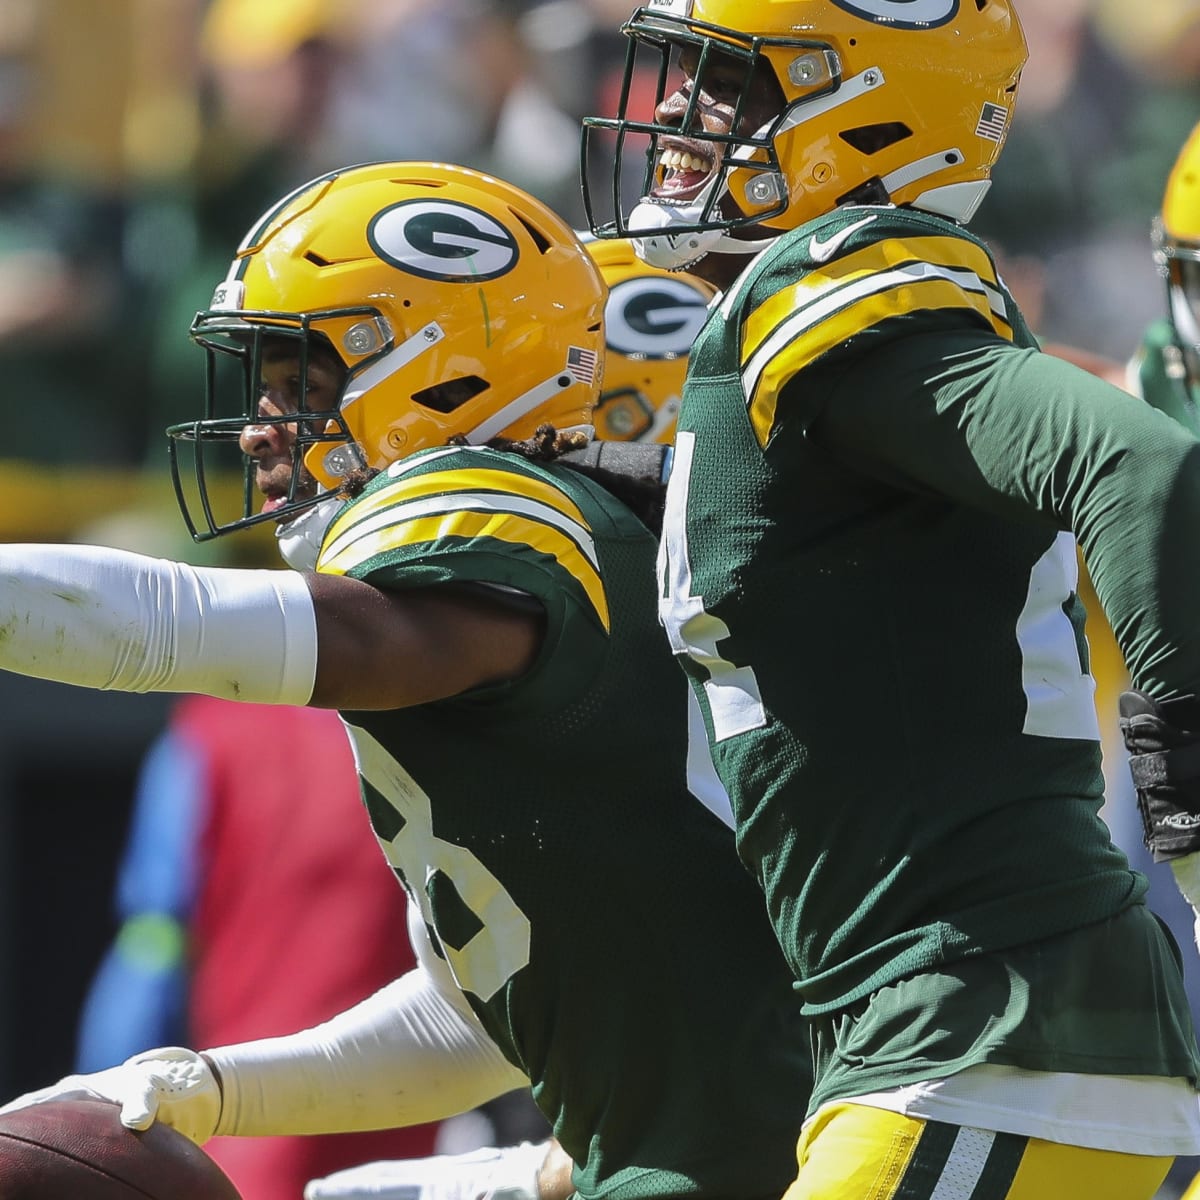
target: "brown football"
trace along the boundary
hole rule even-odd
[[[83,1099],[49,1101],[0,1115],[0,1199],[5,1200],[241,1200],[236,1188],[211,1158],[182,1134],[157,1122],[144,1132],[130,1131],[120,1123],[118,1106],[105,1100]]]

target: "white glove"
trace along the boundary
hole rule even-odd
[[[420,1159],[374,1162],[309,1181],[304,1190],[304,1200],[484,1200],[538,1200],[538,1171],[547,1157],[548,1143],[526,1143],[503,1149],[487,1148],[456,1155],[443,1155]]]
[[[1190,905],[1195,916],[1194,933],[1197,946],[1200,949],[1200,852],[1194,852],[1169,861],[1179,890]]]
[[[176,1129],[197,1144],[202,1144],[213,1135],[220,1115],[222,1103],[220,1087],[210,1066],[198,1053],[178,1046],[146,1051],[134,1056],[119,1066],[93,1073],[67,1076],[53,1085],[24,1094],[0,1108],[0,1115],[35,1104],[53,1100],[91,1098],[113,1101],[121,1106],[120,1118],[123,1125],[134,1130],[145,1130],[156,1120]]]

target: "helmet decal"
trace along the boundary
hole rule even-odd
[[[1010,113],[1008,109],[995,103],[988,102],[983,105],[980,118],[975,130],[976,136],[997,142],[1002,142],[1007,128]]]
[[[835,5],[852,14],[877,23],[885,23],[902,28],[927,28],[939,26],[951,20],[958,12],[959,0],[832,0]]]
[[[467,204],[444,200],[405,200],[386,208],[373,218],[367,232],[368,242],[380,258],[403,271],[426,278],[442,281],[480,282],[504,275],[514,267],[519,256],[519,248],[514,236],[505,226],[483,211]]]
[[[218,284],[215,289],[209,306],[214,310],[242,308],[244,302],[245,286],[241,281],[228,279]]]
[[[638,354],[654,358],[686,356],[707,315],[707,299],[693,285],[665,278],[643,278],[626,279],[611,288],[606,308],[606,341],[609,348],[623,354]]]

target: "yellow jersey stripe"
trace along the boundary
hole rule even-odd
[[[404,476],[402,481],[381,487],[379,491],[358,501],[346,510],[334,521],[326,535],[326,544],[348,532],[353,526],[387,508],[421,497],[446,496],[445,507],[448,512],[457,506],[456,495],[465,492],[494,492],[499,494],[520,496],[549,506],[586,529],[586,521],[578,507],[559,489],[543,481],[517,472],[483,468],[461,468],[431,472],[417,476]]]
[[[880,290],[855,293],[857,300],[828,314],[815,305],[779,325],[743,372],[743,386],[750,403],[750,417],[759,444],[765,446],[774,425],[779,394],[791,378],[830,349],[892,317],[916,312],[956,309],[974,311],[990,324],[997,335],[1011,342],[1013,335],[1012,325],[996,315],[989,295],[964,287],[962,279],[950,278],[922,263],[887,276],[877,275],[870,277]],[[844,289],[835,296],[839,302],[848,299]]]
[[[921,237],[909,239],[884,239],[812,271],[794,285],[784,288],[759,306],[743,323],[741,361],[744,367],[780,323],[832,291],[854,286],[869,276],[889,273],[897,267],[922,262],[954,272],[966,272],[975,277],[978,287],[994,289],[1000,316],[1005,315],[994,265],[985,251],[966,239],[953,237]]]
[[[532,549],[554,559],[582,588],[605,631],[610,630],[610,617],[606,594],[591,546],[583,547],[564,529],[540,519],[522,516],[508,507],[476,510],[464,507],[461,503],[451,510],[428,514],[421,505],[401,506],[383,515],[388,520],[361,525],[339,541],[327,540],[317,568],[322,573],[345,575],[376,555],[406,547],[423,545],[445,538],[489,538]]]
[[[514,495],[491,492],[469,493],[454,493],[451,504],[440,494],[393,504],[349,526],[337,536],[327,536],[322,548],[321,561],[326,561],[340,554],[362,537],[371,536],[391,525],[420,518],[453,516],[456,511],[482,511],[500,515],[511,514],[556,527],[574,542],[598,571],[598,560],[590,528],[575,521],[549,506]]]

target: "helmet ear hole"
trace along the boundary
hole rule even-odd
[[[839,137],[853,148],[863,154],[872,155],[913,135],[911,128],[903,122],[896,121],[876,124],[841,131]]]
[[[440,383],[413,393],[411,398],[413,402],[425,408],[445,414],[451,413],[490,387],[490,383],[478,376],[466,376]]]

